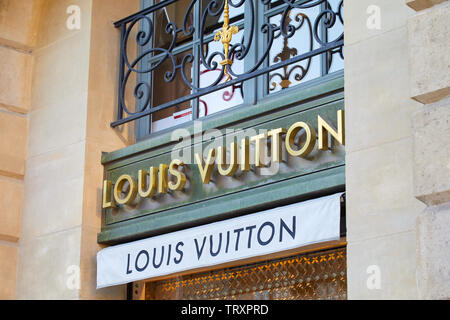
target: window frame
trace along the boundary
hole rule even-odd
[[[344,68],[329,74],[327,59],[331,52],[327,52],[319,55],[320,63],[320,76],[316,78],[292,86],[292,87],[272,93],[268,92],[270,72],[242,82],[244,95],[242,104],[236,105],[215,113],[199,118],[198,114],[199,106],[199,98],[190,99],[192,114],[192,118],[184,123],[172,126],[168,128],[154,132],[152,132],[152,114],[143,117],[136,120],[136,126],[135,130],[136,138],[136,142],[144,141],[153,137],[157,134],[163,134],[181,128],[187,128],[192,127],[194,121],[207,121],[222,116],[227,113],[232,113],[239,109],[243,109],[273,101],[282,101],[286,100],[286,95],[291,96],[290,93],[300,89],[317,91],[318,96],[325,94],[322,90],[322,84],[326,84],[330,81],[332,82],[336,79],[343,78]],[[175,46],[172,52],[178,54],[186,51],[192,48],[192,55],[196,57],[192,63],[192,81],[195,86],[199,86],[200,67],[202,62],[199,57],[200,53],[199,46],[200,18],[200,12],[199,7],[202,1],[196,1],[193,10],[193,25],[195,29],[192,39],[188,42],[179,46]],[[251,47],[247,55],[244,60],[245,72],[258,61],[260,52],[264,52],[267,41],[267,35],[256,32],[254,39],[255,45]],[[256,29],[259,30],[264,22],[282,12],[285,6],[283,4],[279,6],[272,8],[258,0],[254,2],[256,11],[255,18],[257,22]],[[251,9],[249,3],[245,1],[244,18],[244,23],[234,23],[234,25],[244,26],[244,32],[251,29],[246,25],[251,22],[245,20],[245,17]],[[140,0],[140,10],[145,9],[155,4],[155,0]],[[138,74],[138,81],[145,79],[151,84],[154,79],[148,80],[148,75],[142,74]],[[204,39],[204,43],[211,41],[215,34],[208,34]],[[325,39],[328,35],[325,27],[321,26],[321,34]],[[269,58],[266,58],[262,65],[264,67],[270,66]],[[326,4],[322,2],[320,10],[325,10]],[[297,0],[296,3],[302,3],[310,0]],[[153,57],[150,61],[157,60],[157,57]],[[287,101],[293,100],[288,98]],[[314,90],[316,86],[318,90]],[[191,92],[195,92],[194,88]]]

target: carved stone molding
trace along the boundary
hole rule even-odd
[[[450,14],[450,0],[445,3],[426,11],[421,12],[409,18],[407,26],[408,30],[409,54],[410,88],[410,93],[412,98],[424,104],[428,104],[436,102],[444,98],[450,94],[450,57],[447,52],[450,52],[450,25],[447,18]]]

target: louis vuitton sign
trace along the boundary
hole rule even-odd
[[[307,158],[316,147],[320,151],[328,150],[332,138],[337,144],[345,145],[345,119],[343,110],[337,110],[337,127],[335,127],[318,114],[316,123],[310,123],[300,120],[285,128],[274,128],[239,140],[235,139],[229,144],[210,148],[205,156],[201,153],[194,153],[194,164],[189,164],[182,160],[174,158],[168,163],[160,163],[156,166],[151,166],[147,168],[120,175],[115,181],[105,180],[103,186],[103,209],[129,205],[141,199],[146,199],[176,191],[183,192],[189,177],[186,172],[186,167],[192,165],[197,170],[188,170],[191,174],[198,173],[204,186],[213,183],[212,175],[215,169],[220,176],[236,177],[243,172],[247,172],[270,165],[278,164],[283,161],[283,152],[290,157]]]

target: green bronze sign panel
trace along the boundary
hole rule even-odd
[[[103,217],[102,230],[98,237],[99,243],[114,243],[132,240],[232,217],[261,209],[307,198],[317,194],[343,190],[345,182],[345,128],[343,91],[337,91],[312,101],[304,98],[300,103],[282,101],[283,106],[251,116],[231,117],[221,125],[211,128],[207,122],[193,122],[190,127],[180,128],[171,132],[171,140],[145,149],[146,141],[127,149],[128,155],[122,151],[104,156],[105,176],[103,195]]]

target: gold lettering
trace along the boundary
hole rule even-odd
[[[147,188],[147,176],[148,172],[145,170],[139,170],[138,175],[138,192],[141,198],[149,198],[153,196],[156,192],[157,190],[157,180],[158,168],[152,166],[150,169],[149,183]]]
[[[207,160],[205,164],[204,165],[204,160],[202,155],[196,154],[195,155],[196,160],[199,170],[203,183],[204,184],[209,184],[211,179],[213,169],[215,160],[215,156],[216,152],[215,149],[211,149],[209,152]]]
[[[159,169],[158,188],[158,192],[162,194],[166,194],[168,190],[168,165],[164,164],[160,164]]]
[[[132,203],[136,197],[137,193],[137,186],[134,180],[131,176],[127,175],[122,175],[116,182],[114,189],[114,198],[116,202],[117,203],[123,205],[128,205]],[[122,199],[121,194],[123,193],[123,189],[124,185],[128,181],[129,185],[126,196]]]
[[[224,165],[226,164],[226,155],[227,151],[226,147],[219,147],[218,150],[218,169],[219,173],[223,176],[233,176],[237,171],[239,167],[237,161],[237,145],[234,141],[230,146],[231,151],[230,152],[230,161],[229,165],[227,169],[224,169]]]
[[[286,129],[282,128],[277,128],[279,129],[275,129],[268,132],[268,136],[272,137],[271,141],[272,147],[271,152],[272,162],[274,163],[281,162],[282,160],[282,148],[281,139],[282,135],[286,133]]]
[[[285,140],[286,149],[290,156],[305,157],[312,152],[316,144],[317,136],[319,141],[319,150],[328,150],[329,134],[340,144],[345,145],[345,117],[344,110],[337,110],[337,130],[318,114],[318,134],[314,127],[305,122],[296,122],[287,130],[283,128],[277,128],[264,133],[240,140],[240,147],[238,142],[232,142],[229,147],[229,159],[227,159],[227,146],[221,146],[216,149],[211,148],[205,160],[202,154],[195,154],[195,158],[203,184],[210,184],[216,160],[216,151],[218,156],[217,164],[219,175],[233,177],[239,168],[243,171],[250,171],[250,143],[254,143],[255,167],[262,167],[266,165],[267,151],[267,141],[270,137],[271,163],[278,163],[283,161],[283,148],[282,143],[283,135],[286,135]],[[103,182],[103,194],[102,205],[104,209],[113,208],[119,205],[131,205],[138,194],[142,198],[151,198],[157,193],[166,194],[169,190],[178,191],[184,190],[187,180],[184,170],[185,165],[181,160],[175,159],[169,165],[160,163],[159,167],[150,167],[149,172],[145,170],[138,170],[137,182],[129,175],[125,174],[119,177],[114,185],[108,179]],[[297,146],[296,138],[300,133],[304,134],[305,138],[302,146]],[[123,189],[128,183],[127,190]]]
[[[289,129],[286,135],[285,142],[286,148],[289,154],[293,156],[306,157],[314,149],[316,142],[316,132],[314,128],[308,124],[304,122],[295,122]],[[303,147],[299,150],[294,150],[292,147],[293,144],[295,144],[295,138],[298,133],[301,129],[304,129],[306,134],[306,140]]]
[[[337,120],[338,126],[337,131],[333,126],[329,124],[319,115],[318,118],[318,124],[319,144],[318,149],[323,151],[328,150],[328,132],[341,144],[345,146],[345,117],[344,110],[338,110],[337,115]]]
[[[105,209],[110,208],[114,208],[115,206],[114,202],[111,196],[111,194],[112,182],[108,180],[104,180],[103,191],[103,203],[102,207]]]
[[[172,175],[176,177],[176,182],[169,181],[168,186],[170,190],[177,191],[181,191],[184,187],[186,183],[186,177],[184,173],[179,171],[179,167],[184,166],[184,163],[180,160],[176,159],[171,162],[171,163],[169,167],[169,171]]]
[[[261,160],[262,157],[265,157],[265,153],[266,152],[262,153],[263,148],[265,148],[265,144],[267,140],[267,136],[266,132],[261,134],[257,135],[250,138],[250,140],[255,142],[255,166],[258,167],[262,167],[265,165],[264,164]]]
[[[247,138],[245,138],[241,140],[241,164],[240,162],[241,170],[244,171],[249,171],[251,170],[250,161],[250,146],[249,139]]]

